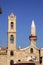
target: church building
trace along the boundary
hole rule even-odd
[[[1,47],[0,48],[0,65],[11,65],[21,63],[35,63],[35,65],[43,65],[43,48],[37,48],[36,45],[37,38],[36,31],[36,27],[33,19],[32,21],[31,28],[31,32],[29,38],[30,42],[30,46],[29,46],[25,48],[20,49],[22,48],[16,48],[16,17],[12,12],[8,17],[8,47],[7,48]]]

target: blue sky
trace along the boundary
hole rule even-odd
[[[17,41],[17,47],[21,46],[21,48],[29,46],[30,44],[29,35],[30,37],[30,29],[33,18],[34,19],[36,27],[37,35],[37,42],[36,43],[37,47],[41,48],[42,46],[43,48],[43,0],[0,0],[0,6],[2,9],[3,13],[1,14],[0,15],[0,46],[5,47],[7,47],[7,38],[8,24],[8,14],[9,16],[11,12],[15,13],[13,14],[16,15],[16,20],[17,34],[17,38],[16,43]]]

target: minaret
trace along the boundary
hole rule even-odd
[[[35,20],[32,20],[31,29],[31,36],[30,34],[29,38],[31,42],[31,45],[34,46],[36,46],[36,42],[37,38],[36,33],[36,27],[34,21]]]

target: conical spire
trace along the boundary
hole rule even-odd
[[[35,36],[36,34],[36,29],[35,25],[34,20],[32,20],[31,29],[31,35]]]
[[[33,19],[32,22],[31,27],[35,27],[35,24]]]

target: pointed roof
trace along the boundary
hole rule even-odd
[[[35,24],[33,19],[32,22],[31,27],[35,27]]]
[[[17,19],[16,18],[16,17],[12,11],[8,17],[8,19],[13,18]]]
[[[10,16],[14,16],[14,14],[15,13],[11,12]]]

